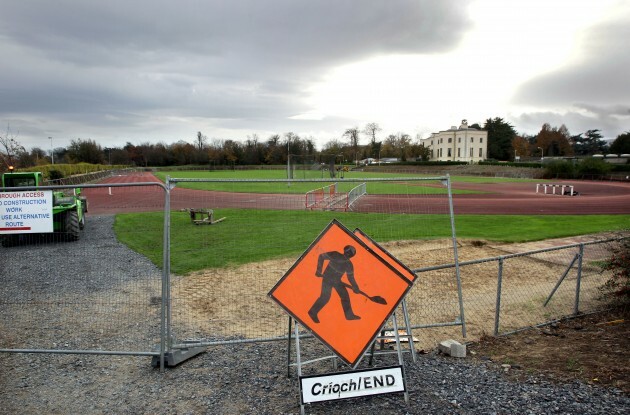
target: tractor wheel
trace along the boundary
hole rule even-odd
[[[77,211],[67,211],[64,216],[63,221],[63,230],[66,241],[75,241],[79,239],[80,231],[80,226]]]

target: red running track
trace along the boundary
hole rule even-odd
[[[536,194],[536,183],[513,183],[487,184],[452,182],[452,189],[480,191],[486,193],[453,195],[454,214],[534,215],[630,214],[630,182],[563,181],[556,184],[573,185],[579,196],[543,194],[542,186]],[[305,195],[265,194],[215,192],[177,188],[171,191],[171,209],[181,209],[195,207],[222,208],[291,209],[304,209]],[[162,210],[164,205],[164,191],[157,186],[144,187],[113,188],[110,195],[108,188],[85,189],[83,193],[89,200],[89,214],[110,214],[120,212]],[[445,213],[447,199],[443,196],[433,196],[365,195],[353,207],[353,211],[364,212]],[[160,182],[152,173],[140,173],[131,175],[111,177],[102,183],[117,183]],[[210,199],[213,206],[205,206]],[[413,202],[415,198],[419,199],[417,204]]]

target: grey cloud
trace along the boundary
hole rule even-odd
[[[406,1],[370,2],[341,0],[313,1],[278,0],[268,1],[132,1],[113,0],[106,2],[59,1],[55,2],[10,1],[3,6],[2,17],[5,35],[10,40],[72,62],[88,65],[94,61],[114,64],[117,55],[129,51],[137,52],[136,60],[155,63],[167,58],[163,53],[190,55],[214,56],[224,59],[247,56],[262,60],[258,65],[318,65],[322,62],[350,59],[375,53],[412,53],[436,51],[451,47],[459,40],[466,22],[463,3],[451,1]]]
[[[296,1],[292,0],[204,1],[183,0],[178,2],[159,0],[90,2],[77,0],[41,1],[8,0],[4,2],[0,18],[0,74],[0,120],[19,119],[36,123],[49,118],[68,118],[79,124],[82,116],[91,123],[90,128],[110,126],[111,119],[125,119],[131,131],[153,116],[200,117],[212,120],[255,120],[266,125],[308,110],[302,102],[306,89],[334,66],[385,53],[434,53],[454,48],[469,25],[465,3],[460,1],[407,1],[367,2],[355,0]]]
[[[531,80],[523,85],[514,96],[513,103],[526,105],[551,107],[585,105],[579,103],[588,103],[588,105],[629,105],[627,101],[630,96],[630,78],[627,71],[630,66],[630,55],[627,51],[627,39],[630,39],[630,28],[627,24],[628,16],[619,16],[619,20],[604,23],[588,31],[582,39],[582,47],[586,50],[582,53],[583,59],[559,70]]]
[[[587,31],[581,39],[582,59],[556,71],[533,79],[522,85],[513,98],[513,104],[544,108],[554,108],[554,111],[528,113],[513,117],[513,122],[524,132],[536,134],[545,122],[555,126],[566,125],[572,134],[578,134],[591,129],[600,129],[605,138],[612,139],[630,128],[630,78],[627,73],[630,66],[630,56],[627,52],[626,40],[630,38],[630,26],[627,25],[628,15],[622,12],[617,15],[613,21],[607,21]]]
[[[579,109],[582,109],[596,116],[601,117],[630,117],[630,104],[624,105],[601,106],[597,105],[587,104],[582,103],[578,103],[574,106]]]

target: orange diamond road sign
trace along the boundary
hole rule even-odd
[[[290,315],[328,346],[343,361],[354,367],[412,285],[413,280],[399,270],[367,244],[337,221],[333,220],[270,291],[268,295]]]
[[[397,270],[406,278],[413,283],[416,278],[416,274],[386,250],[359,229],[358,228],[354,230],[354,235],[360,239],[363,242],[378,255],[386,261]]]

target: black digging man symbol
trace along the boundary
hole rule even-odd
[[[314,275],[322,278],[322,286],[320,295],[308,312],[309,315],[315,323],[319,323],[318,314],[325,305],[329,302],[333,289],[336,291],[341,301],[346,320],[357,320],[361,317],[354,314],[347,288],[351,287],[354,293],[361,293],[354,276],[354,268],[350,259],[356,254],[356,249],[352,246],[346,245],[343,253],[334,251],[322,253],[318,258],[317,268]],[[351,285],[345,284],[341,279],[345,273]],[[329,261],[324,271],[323,266],[326,261]]]

